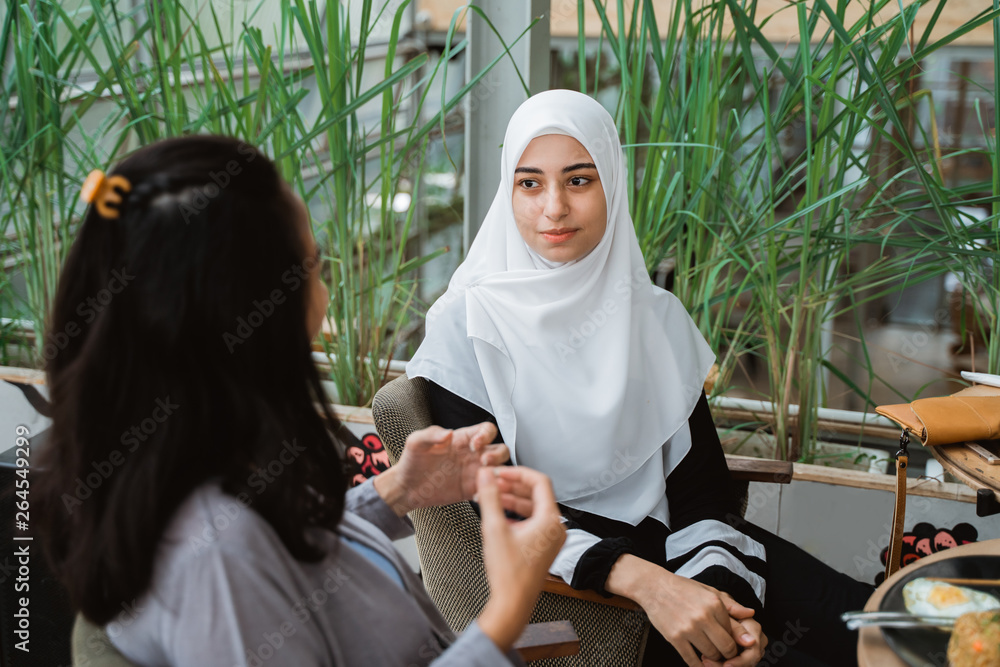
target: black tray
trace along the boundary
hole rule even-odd
[[[985,579],[1000,579],[1000,555],[990,556],[962,556],[943,560],[920,567],[902,578],[889,589],[881,602],[879,609],[885,611],[905,611],[902,589],[911,580],[924,577],[968,578]],[[947,648],[950,637],[949,632],[931,628],[883,628],[882,632],[887,643],[903,661],[912,667],[945,667],[947,663]],[[988,593],[1000,598],[1000,586],[965,586],[970,588]]]

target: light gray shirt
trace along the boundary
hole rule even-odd
[[[294,560],[270,525],[252,507],[252,497],[227,495],[214,482],[200,487],[181,505],[161,540],[150,590],[104,628],[115,646],[133,663],[152,666],[250,667],[336,665],[492,667],[523,664],[514,652],[505,656],[474,622],[457,640],[416,577],[390,543],[413,532],[409,519],[397,517],[369,481],[347,492],[345,515],[336,532],[317,530],[315,534],[327,549],[327,556],[314,564]],[[403,587],[356,550],[344,544],[341,535],[383,554],[401,575]]]

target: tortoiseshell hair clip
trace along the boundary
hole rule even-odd
[[[102,170],[94,169],[88,176],[82,185],[80,195],[81,199],[89,204],[93,204],[99,215],[107,219],[117,219],[120,215],[120,205],[123,200],[122,193],[128,193],[132,188],[131,184],[128,179],[120,175],[106,176]]]

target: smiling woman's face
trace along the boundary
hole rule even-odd
[[[546,260],[556,262],[568,262],[585,256],[597,246],[604,234],[607,223],[606,202],[601,182],[593,159],[579,141],[566,135],[542,135],[532,140],[525,149],[515,169],[512,201],[513,211],[518,230],[528,246]]]

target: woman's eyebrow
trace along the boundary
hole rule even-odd
[[[578,170],[589,169],[597,170],[595,164],[591,162],[583,162],[566,166],[562,170],[563,174]],[[544,174],[544,172],[540,169],[536,167],[517,167],[514,173]]]

